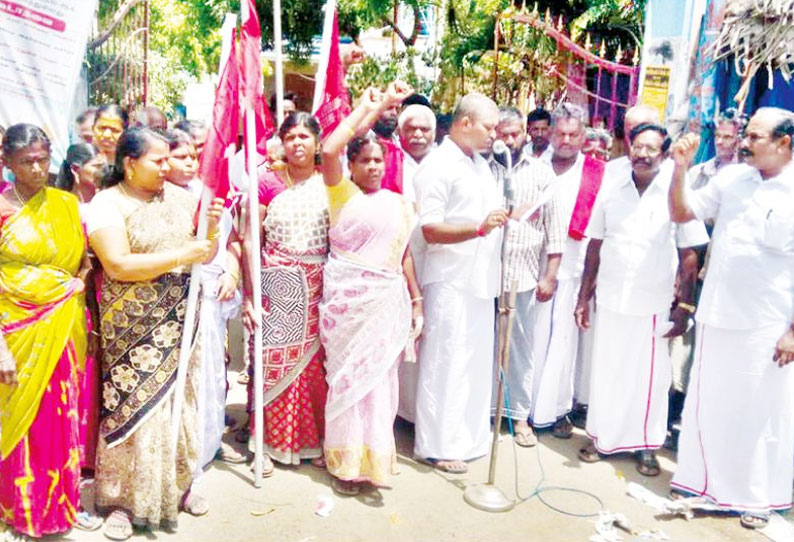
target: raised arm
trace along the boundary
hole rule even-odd
[[[340,157],[346,146],[354,137],[366,133],[385,110],[395,104],[400,103],[413,92],[411,87],[399,81],[390,84],[385,94],[373,87],[368,88],[362,95],[358,105],[336,128],[323,142],[322,149],[322,170],[325,183],[329,186],[334,186],[341,181],[343,169]]]
[[[675,164],[668,199],[671,221],[678,223],[683,223],[694,219],[695,215],[687,203],[686,194],[686,175],[700,143],[700,137],[695,134],[690,133],[677,140],[672,147],[672,158]]]

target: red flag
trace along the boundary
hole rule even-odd
[[[260,59],[261,49],[261,30],[254,0],[242,0],[248,3],[248,20],[242,21],[240,42],[242,63],[240,76],[241,94],[241,100],[245,108],[252,107],[254,112],[256,129],[256,146],[258,154],[262,157],[266,157],[266,142],[275,132],[275,125],[269,110],[265,105],[262,87],[262,71]]]
[[[229,161],[235,155],[238,129],[239,109],[239,87],[238,62],[236,53],[235,40],[233,35],[229,56],[222,73],[216,93],[212,121],[200,163],[198,174],[215,197],[226,197],[229,191],[230,182],[229,177]]]
[[[340,57],[339,44],[338,17],[336,10],[334,13],[332,30],[330,38],[330,46],[327,66],[319,66],[318,70],[326,69],[325,85],[322,102],[314,113],[323,129],[323,137],[327,137],[351,111],[351,105],[347,87],[345,83],[345,71]]]

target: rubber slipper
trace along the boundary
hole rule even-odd
[[[216,454],[216,459],[229,464],[245,464],[248,460],[248,455],[239,452],[232,447],[224,443],[222,443],[221,447]]]
[[[537,443],[537,437],[531,429],[528,431],[516,431],[514,438],[515,443],[520,446],[525,447],[534,447]]]
[[[763,514],[747,513],[743,513],[740,518],[740,522],[743,527],[754,530],[763,528],[767,526],[769,522],[769,515]]]
[[[441,460],[433,458],[426,458],[415,456],[415,459],[419,462],[432,467],[440,471],[453,474],[464,474],[468,472],[468,466],[464,463],[462,467],[454,467],[449,460]]]
[[[133,534],[133,529],[130,516],[125,512],[121,510],[114,510],[106,520],[104,524],[103,532],[104,536],[112,540],[128,540]]]
[[[275,470],[275,467],[273,462],[269,455],[265,454],[263,455],[262,472],[262,477],[267,478],[273,475]],[[251,472],[255,471],[254,470],[253,461],[251,467]]]
[[[188,490],[183,499],[181,509],[189,514],[197,517],[205,515],[209,512],[209,503],[205,498],[189,490]]]
[[[76,514],[76,520],[74,526],[77,529],[88,532],[95,531],[103,525],[103,521],[100,517],[93,515],[87,511],[82,510]]]
[[[360,487],[351,481],[347,481],[341,480],[337,478],[333,478],[331,484],[333,490],[341,495],[346,496],[357,496],[360,492]]]

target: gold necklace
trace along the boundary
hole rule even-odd
[[[15,195],[22,206],[24,206],[30,198],[24,199],[17,190],[16,183],[12,183],[12,188],[15,194]]]

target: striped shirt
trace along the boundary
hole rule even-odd
[[[555,188],[555,174],[550,167],[531,155],[529,147],[525,147],[513,167],[512,174],[513,208],[521,214],[552,191],[551,199],[541,207],[538,212],[520,222],[511,219],[508,226],[503,269],[505,289],[509,290],[512,281],[517,280],[518,292],[530,291],[536,287],[541,273],[541,255],[561,254],[565,246],[567,224],[560,213],[558,197]],[[489,162],[501,194],[503,190],[506,168],[492,156]]]

